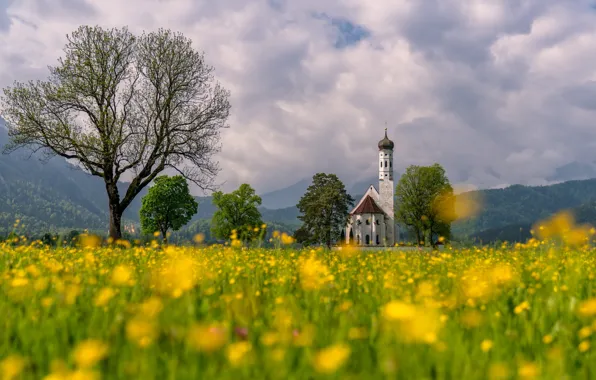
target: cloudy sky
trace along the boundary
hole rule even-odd
[[[226,182],[224,189],[229,190],[246,181],[260,192],[287,186],[318,171],[333,172],[350,182],[376,175],[376,145],[386,125],[395,144],[395,169],[402,173],[408,165],[442,163],[452,181],[485,188],[515,183],[541,184],[557,175],[556,169],[572,162],[591,165],[596,159],[596,3],[585,0],[120,0],[0,0],[0,88],[22,80],[47,78],[47,65],[54,65],[61,54],[67,35],[83,23],[111,27],[127,26],[134,32],[165,27],[185,33],[215,68],[217,79],[231,92],[232,112],[229,129],[223,131],[223,149],[218,159],[223,170],[218,180]]]

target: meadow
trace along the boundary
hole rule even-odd
[[[78,247],[48,248],[37,242],[3,243],[0,247],[0,370],[1,379],[271,379],[382,378],[413,379],[551,379],[596,377],[596,359],[592,338],[596,327],[596,252],[575,229],[568,231],[573,240],[532,239],[525,244],[460,249],[448,248],[436,253],[388,250],[375,252],[346,247],[336,251],[291,248],[289,238],[281,235],[276,249],[246,248],[236,241],[227,246],[195,247],[160,246],[157,241],[146,247],[124,242],[107,246],[90,235]]]

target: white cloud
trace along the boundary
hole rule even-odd
[[[0,87],[10,85],[13,81],[43,78],[47,75],[46,65],[56,64],[67,35],[82,23],[112,27],[125,25],[135,32],[163,27],[179,31],[190,37],[215,68],[217,79],[232,92],[231,129],[223,131],[223,149],[218,158],[223,169],[219,178],[228,190],[248,181],[261,191],[282,187],[320,171],[334,172],[343,178],[363,179],[375,174],[377,141],[382,137],[385,121],[396,146],[396,171],[404,172],[406,165],[441,162],[454,182],[464,182],[471,186],[492,187],[505,183],[538,183],[553,173],[557,167],[572,161],[595,161],[593,120],[596,111],[592,81],[596,81],[596,13],[585,1],[563,2],[552,0],[433,0],[423,1],[305,0],[301,1],[181,0],[64,0],[53,2],[46,0],[13,0],[0,7]],[[370,36],[341,50],[334,46],[339,29],[315,14],[351,21],[368,31]]]

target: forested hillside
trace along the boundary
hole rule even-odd
[[[471,236],[493,241],[496,236],[507,236],[509,240],[519,240],[519,237],[529,236],[529,226],[542,219],[546,218],[556,212],[565,209],[572,209],[583,221],[596,221],[593,217],[596,197],[596,179],[570,181],[548,186],[532,187],[517,185],[502,189],[481,190],[479,195],[484,199],[481,213],[473,219],[455,224],[453,228],[455,236]],[[527,234],[523,235],[526,229]]]

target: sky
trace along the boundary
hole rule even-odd
[[[231,92],[230,128],[222,131],[222,151],[216,157],[222,169],[217,180],[227,192],[248,181],[258,192],[280,189],[321,171],[339,175],[347,184],[377,175],[377,144],[387,127],[389,136],[395,142],[394,167],[399,174],[409,165],[443,164],[452,184],[486,188],[515,184],[540,185],[559,180],[557,169],[571,163],[592,167],[596,159],[596,3],[583,0],[187,0],[0,0],[0,87],[12,86],[13,82],[47,78],[49,65],[55,65],[62,52],[67,35],[83,24],[117,27],[127,26],[134,33],[167,28],[184,33],[215,69],[216,79]]]

